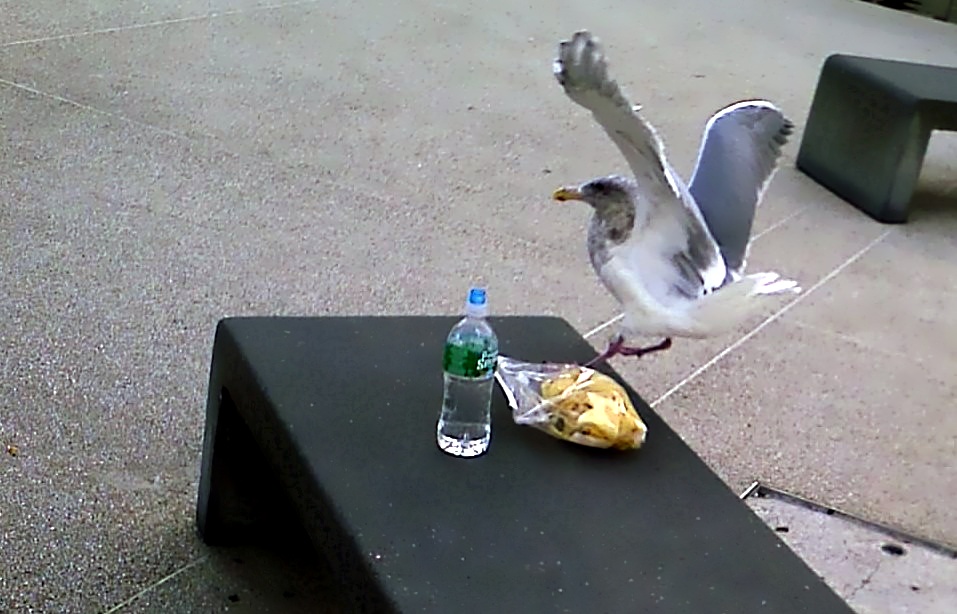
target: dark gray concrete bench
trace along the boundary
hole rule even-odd
[[[824,186],[879,221],[887,223],[906,223],[910,203],[932,130],[957,131],[957,68],[928,65],[839,54],[827,58],[820,74],[796,163],[798,168]]]
[[[513,422],[503,394],[496,388],[492,410],[493,436],[488,454],[475,459],[452,458],[436,448],[434,430],[442,395],[441,355],[444,339],[457,317],[345,317],[341,318],[242,318],[221,320],[214,340],[197,517],[199,531],[207,543],[222,545],[288,539],[309,541],[327,558],[338,579],[343,612],[530,613],[561,612],[596,614],[751,612],[845,614],[852,611],[775,535],[629,387],[628,392],[650,430],[642,450],[622,453],[575,446]],[[543,317],[492,318],[505,354],[528,360],[585,361],[596,351],[563,320]],[[708,406],[688,409],[708,413]]]

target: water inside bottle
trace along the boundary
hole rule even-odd
[[[437,427],[437,442],[440,449],[455,456],[472,457],[480,455],[488,449],[490,441],[490,423],[489,418],[491,391],[494,381],[493,374],[480,378],[462,377],[446,373],[443,405]]]

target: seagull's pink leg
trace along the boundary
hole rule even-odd
[[[621,335],[610,342],[606,350],[590,361],[583,366],[591,368],[595,365],[608,359],[616,355],[640,357],[653,352],[667,350],[672,346],[672,340],[670,337],[665,339],[657,345],[645,347],[632,347],[624,346],[624,340]]]
[[[607,348],[603,352],[587,363],[582,366],[590,368],[601,362],[607,361],[607,359],[616,355],[623,349],[624,339],[622,336],[618,336],[608,344]]]

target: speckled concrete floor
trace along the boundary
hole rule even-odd
[[[323,594],[321,581],[287,584],[285,572],[253,589],[231,554],[208,551],[195,537],[193,523],[208,362],[214,324],[225,314],[453,313],[469,281],[487,282],[497,312],[561,314],[585,334],[615,316],[614,305],[590,273],[582,243],[587,211],[549,202],[554,186],[623,168],[623,162],[598,129],[565,99],[550,73],[555,42],[583,26],[605,39],[615,71],[658,126],[680,171],[689,171],[707,114],[732,100],[758,95],[780,103],[799,127],[757,220],[752,265],[786,272],[809,290],[724,339],[679,343],[669,354],[617,366],[733,488],[758,479],[942,540],[957,542],[957,425],[954,376],[957,299],[957,138],[933,136],[912,224],[891,228],[878,225],[795,171],[793,161],[821,61],[837,50],[957,65],[956,26],[845,0],[606,2],[607,12],[542,0],[526,4],[402,1],[380,6],[356,1],[169,0],[149,3],[35,1],[0,5],[0,440],[17,451],[0,457],[1,611],[153,611],[280,610]]]
[[[840,514],[829,508],[820,509],[797,502],[787,494],[772,493],[764,496],[750,496],[746,498],[748,504],[781,538],[789,547],[806,561],[853,609],[861,614],[882,614],[889,612],[916,614],[951,614],[957,601],[957,556],[953,550],[942,549]]]

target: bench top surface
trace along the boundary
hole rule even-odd
[[[835,54],[828,59],[846,68],[863,71],[906,90],[912,95],[922,100],[954,104],[957,111],[957,67],[933,65],[902,61],[842,54]]]
[[[357,561],[372,590],[384,595],[398,611],[501,612],[851,612],[840,600],[706,465],[627,385],[649,432],[645,446],[639,451],[611,452],[576,446],[515,422],[497,383],[492,406],[492,441],[488,454],[474,459],[452,458],[436,448],[434,431],[442,396],[441,356],[444,338],[458,317],[339,317],[335,318],[234,318],[221,321],[214,350],[236,366],[222,383],[251,382],[262,398],[254,402],[234,398],[241,415],[272,434],[259,437],[265,452],[296,459],[304,481],[293,488],[302,493],[315,490],[346,542],[335,546],[340,561]],[[502,354],[529,361],[582,362],[594,357],[594,349],[563,320],[547,317],[492,317]],[[713,409],[700,405],[689,410],[707,413]]]

